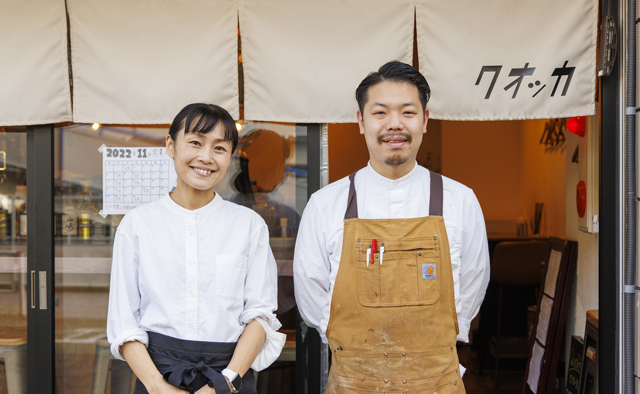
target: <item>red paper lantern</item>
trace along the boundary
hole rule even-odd
[[[581,137],[585,136],[586,128],[586,117],[572,117],[567,120],[566,125],[567,129],[572,133]]]

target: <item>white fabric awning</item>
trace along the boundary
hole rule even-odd
[[[414,9],[417,22],[419,63],[432,88],[431,115],[435,119],[480,120],[554,118],[593,114],[595,110],[596,52],[598,2],[594,0],[542,0],[534,2],[451,0],[326,0],[321,2],[305,0],[68,0],[73,84],[73,115],[71,107],[64,0],[7,0],[0,2],[0,54],[5,60],[0,63],[0,125],[22,125],[61,122],[128,124],[167,124],[189,102],[207,102],[221,105],[239,119],[238,62],[238,19],[241,27],[244,76],[244,117],[250,120],[315,123],[356,121],[355,88],[367,74],[391,59],[412,64]]]
[[[354,97],[355,89],[365,76],[390,60],[399,60],[411,64],[412,58],[414,8],[411,0],[392,1],[382,0],[336,0],[314,1],[284,0],[240,0],[240,22],[244,75],[245,119],[290,122],[355,122],[357,107]]]
[[[92,122],[124,124],[169,124],[181,108],[190,103],[203,102],[218,104],[227,109],[234,118],[239,118],[237,47],[237,9],[234,0],[68,0],[69,9],[74,95],[74,122]]]
[[[417,26],[420,71],[426,76],[432,90],[432,96],[429,106],[432,118],[454,120],[482,120],[556,118],[595,114],[596,52],[598,4],[595,0],[545,0],[524,2],[507,0],[487,0],[480,2],[472,0],[417,0]]]
[[[71,102],[67,56],[67,33],[64,0],[5,0],[0,2],[0,68],[0,126],[47,124],[71,121]]]

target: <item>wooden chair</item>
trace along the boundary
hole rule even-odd
[[[25,394],[27,387],[27,359],[26,355],[27,347],[27,327],[0,327],[0,358],[4,364],[8,394]]]

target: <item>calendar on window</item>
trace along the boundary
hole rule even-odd
[[[163,196],[174,188],[177,182],[177,175],[175,171],[173,160],[167,155],[165,147],[108,147],[104,145],[99,148],[103,158],[103,210],[99,213],[103,216],[111,214],[124,214],[139,206],[156,200]]]

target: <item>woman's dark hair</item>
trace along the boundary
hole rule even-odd
[[[377,84],[385,81],[394,82],[403,82],[411,84],[417,88],[422,106],[424,112],[430,97],[430,88],[426,79],[420,72],[408,64],[397,61],[390,61],[379,68],[377,72],[370,73],[360,84],[356,90],[355,95],[361,114],[364,110],[364,106],[368,99],[368,92],[369,88]]]
[[[184,134],[193,133],[204,134],[208,133],[216,127],[220,121],[224,129],[224,140],[232,143],[232,155],[238,145],[238,134],[235,122],[229,113],[223,108],[217,105],[212,104],[194,103],[186,106],[177,114],[172,123],[169,130],[169,136],[175,141],[179,132],[184,128]]]

